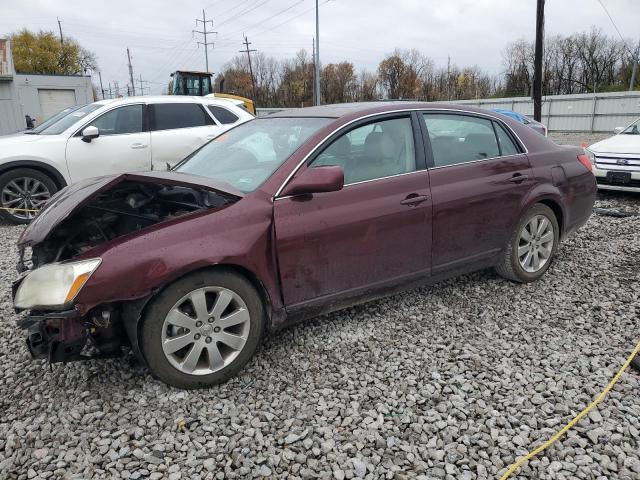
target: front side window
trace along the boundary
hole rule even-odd
[[[279,167],[313,134],[333,120],[325,118],[270,118],[266,117],[253,120],[238,126],[219,136],[195,152],[176,167],[176,171],[203,176],[227,183],[244,192],[251,192],[257,188]]]
[[[205,111],[200,104],[194,103],[168,103],[164,104],[153,104],[153,130],[161,130],[187,128],[204,126],[214,124],[213,120]]]
[[[354,129],[336,139],[314,160],[311,166],[319,166],[334,165],[343,167],[346,184],[376,179],[416,171],[416,161],[412,125],[409,117],[404,117],[374,122]]]
[[[93,103],[66,113],[55,121],[50,123],[47,120],[47,126],[44,124],[41,125],[42,129],[38,129],[37,134],[46,135],[56,135],[63,132],[81,120],[87,115],[105,106],[102,104]]]
[[[140,104],[135,105],[130,105],[116,108],[96,118],[90,125],[98,128],[101,135],[116,135],[123,134],[138,133],[143,131],[143,116],[144,106]]]
[[[423,113],[429,136],[435,165],[439,167],[492,158],[500,156],[499,148],[491,120],[471,116],[452,114]]]
[[[230,111],[222,107],[217,106],[213,105],[208,105],[207,107],[216,120],[221,124],[225,125],[228,124],[232,124],[238,121],[239,117]]]

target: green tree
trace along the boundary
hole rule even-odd
[[[74,39],[67,37],[62,44],[53,32],[42,31],[35,33],[25,29],[10,35],[12,46],[13,57],[16,73],[64,74],[70,75],[77,74],[84,74],[87,69],[95,70],[97,66],[95,54],[83,48]]]

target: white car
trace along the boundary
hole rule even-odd
[[[236,100],[178,96],[159,96],[155,97],[134,97],[112,100],[105,100],[82,106],[67,108],[36,128],[18,134],[0,137],[0,216],[14,223],[26,223],[34,217],[36,212],[53,193],[67,185],[89,177],[137,171],[162,170],[174,165],[207,142],[235,125],[251,120],[253,116],[240,106],[242,102]]]
[[[618,127],[614,130],[618,134],[589,146],[586,151],[594,167],[593,171],[600,189],[640,192],[640,118],[627,127]]]

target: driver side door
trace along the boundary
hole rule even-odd
[[[382,117],[358,125],[336,138],[313,159],[307,169],[330,165],[343,167],[345,185],[341,190],[310,195],[295,195],[276,198],[274,202],[274,217],[279,269],[285,305],[291,314],[312,308],[324,308],[342,301],[390,288],[430,274],[431,260],[431,205],[428,173],[417,119],[409,113]]]
[[[101,115],[82,127],[78,132],[68,139],[66,147],[66,157],[67,165],[72,183],[86,178],[105,175],[139,171],[147,171],[151,169],[150,133],[146,122],[146,104],[134,104],[117,107]],[[88,142],[83,139],[82,132],[87,126],[94,126],[98,128],[100,135]]]

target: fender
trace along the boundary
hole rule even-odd
[[[32,160],[15,160],[0,165],[0,174],[4,173],[7,171],[19,168],[29,168],[40,171],[49,175],[56,184],[59,189],[65,188],[68,184],[63,174],[56,168],[49,164],[43,162]]]
[[[566,205],[564,204],[562,194],[559,188],[550,184],[538,184],[533,188],[522,199],[519,219],[524,212],[536,203],[545,203],[552,208],[556,214],[560,229],[560,238],[563,238],[565,231],[567,215]]]

